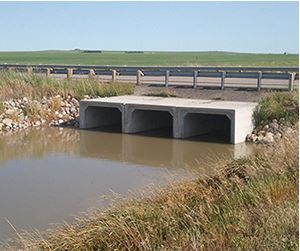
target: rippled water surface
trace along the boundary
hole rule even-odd
[[[11,223],[18,231],[22,229],[28,230],[33,229],[43,230],[50,227],[50,224],[64,221],[72,221],[74,215],[94,207],[103,207],[107,205],[107,201],[101,198],[105,195],[110,195],[114,192],[126,196],[131,191],[145,190],[148,186],[165,185],[169,180],[192,175],[188,170],[197,170],[204,174],[208,174],[214,172],[213,165],[220,159],[235,157],[251,153],[252,149],[244,144],[235,145],[200,142],[196,140],[182,140],[107,132],[56,128],[44,128],[31,130],[0,136],[0,240],[5,240],[13,231],[10,225]]]

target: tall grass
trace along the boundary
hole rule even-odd
[[[175,184],[144,199],[132,199],[105,212],[99,211],[85,218],[80,218],[74,225],[68,225],[56,230],[50,230],[45,234],[33,233],[29,235],[21,236],[23,250],[168,250],[298,250],[298,139],[297,134],[283,140],[275,147],[249,157],[245,157],[225,163],[220,173],[211,177],[200,177],[193,181],[188,181]]]
[[[264,125],[264,123],[270,122],[274,119],[284,118],[286,122],[288,122],[292,124],[296,123],[299,119],[299,102],[298,91],[293,91],[291,92],[276,92],[262,98],[259,103],[254,112],[253,116],[256,126]]]
[[[19,98],[26,97],[34,99],[40,99],[44,96],[49,97],[59,94],[65,96],[69,94],[79,99],[83,98],[85,94],[91,97],[95,97],[99,96],[101,97],[132,94],[134,90],[134,85],[126,83],[105,83],[92,79],[71,80],[65,79],[55,79],[40,75],[31,75],[9,71],[0,71],[0,100],[4,101],[13,98]]]

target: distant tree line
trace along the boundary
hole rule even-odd
[[[144,53],[144,51],[125,51],[125,53]]]
[[[86,53],[102,53],[102,51],[100,50],[84,50],[81,52]]]
[[[101,50],[88,50],[74,49],[74,51],[85,53],[103,53],[103,51]],[[144,53],[144,51],[124,51],[124,53],[129,53],[127,54],[134,53]]]

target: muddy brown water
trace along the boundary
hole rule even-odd
[[[33,129],[11,134],[0,135],[0,241],[5,241],[8,237],[16,235],[11,225],[18,231],[38,229],[40,231],[53,227],[52,223],[58,223],[63,221],[72,222],[75,216],[92,208],[106,207],[108,203],[102,196],[110,196],[116,193],[127,197],[131,191],[137,192],[164,185],[171,181],[185,177],[192,178],[195,172],[206,175],[214,172],[216,162],[223,159],[242,156],[253,152],[252,146],[244,144],[233,145],[227,144],[202,142],[197,139],[191,140],[177,140],[165,137],[157,137],[146,135],[129,135],[112,132],[55,128],[45,128],[41,129]]]

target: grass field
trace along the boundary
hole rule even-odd
[[[60,64],[80,64],[87,65],[91,64],[96,65],[125,65],[132,66],[136,65],[151,66],[298,66],[299,54],[290,54],[286,55],[282,54],[257,54],[243,53],[221,52],[155,52],[133,53],[127,53],[120,51],[104,51],[101,53],[85,53],[82,51],[72,50],[70,51],[47,51],[25,52],[0,52],[0,63],[7,63]]]

